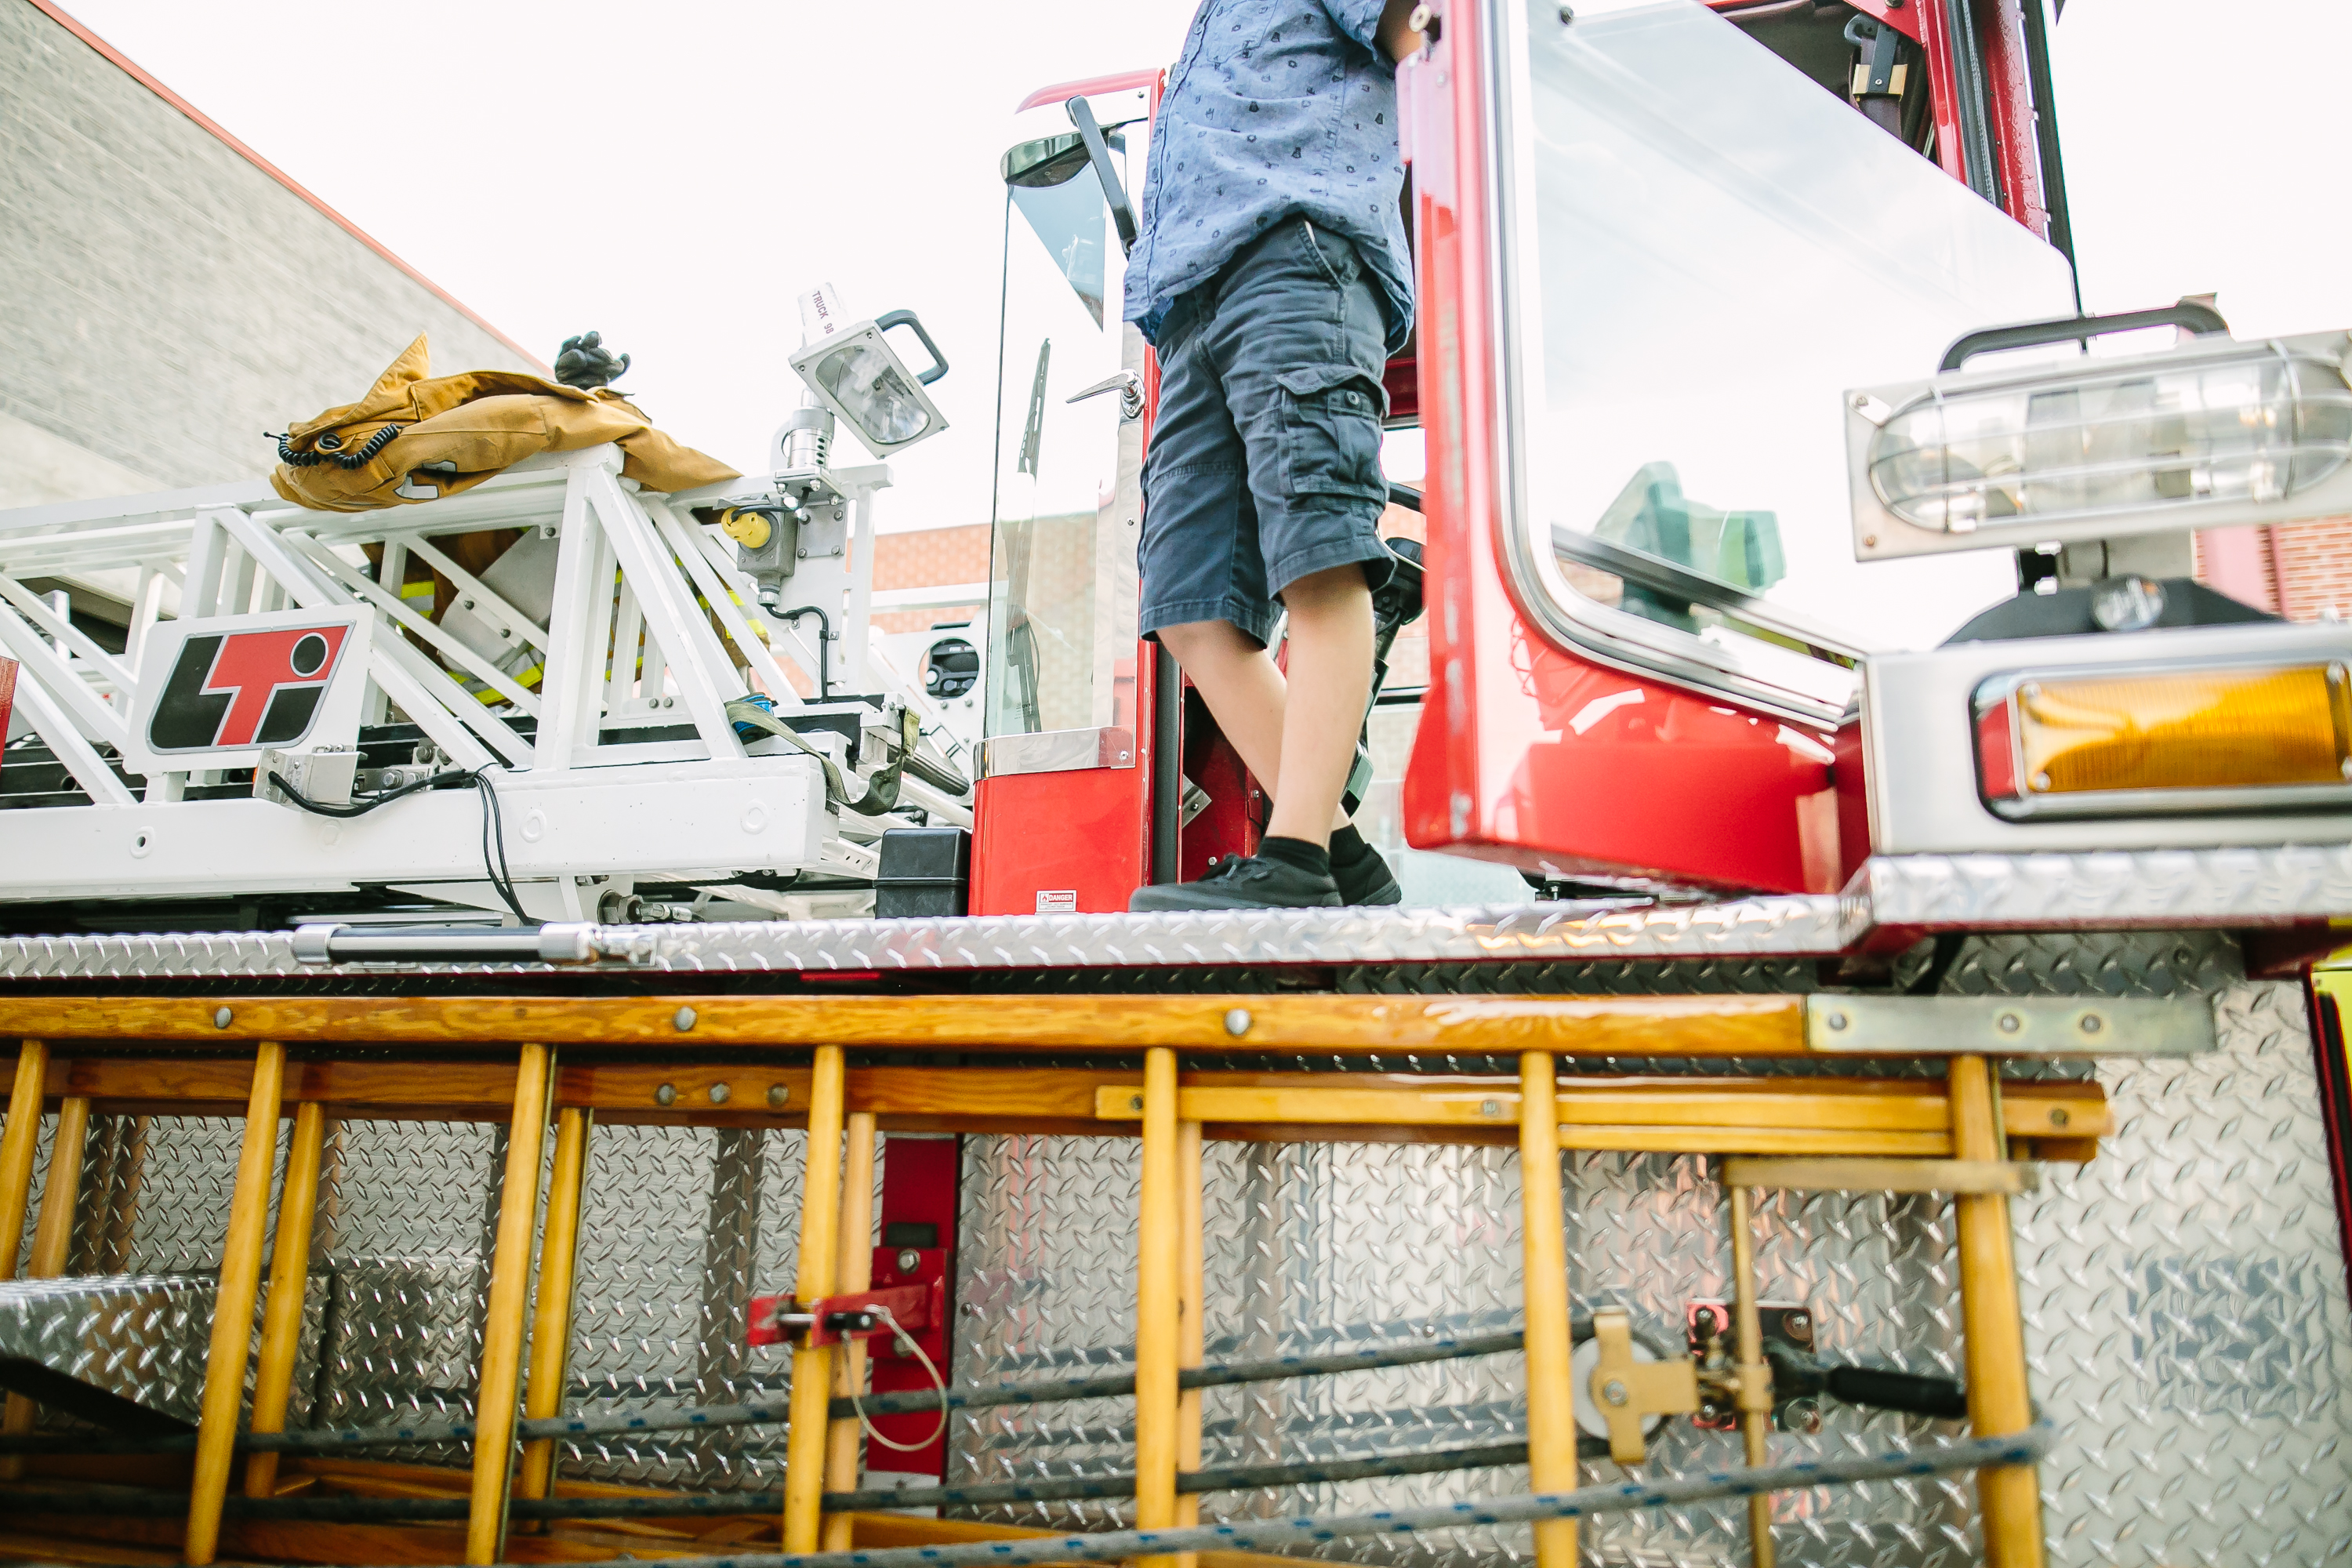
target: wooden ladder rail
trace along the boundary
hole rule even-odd
[[[1577,1484],[1577,1425],[1571,1373],[1571,1329],[1561,1170],[1561,1145],[1555,1059],[1549,1052],[1532,1051],[1520,1055],[1519,1133],[1526,1397],[1530,1489],[1538,1493],[1573,1490]],[[1579,1533],[1575,1520],[1540,1521],[1533,1526],[1538,1568],[1576,1568]]]
[[[814,1051],[794,1286],[794,1300],[806,1304],[835,1293],[845,1120],[844,1055],[839,1046],[823,1046]],[[802,1343],[794,1345],[788,1413],[782,1528],[784,1552],[814,1552],[820,1545],[833,1363],[833,1347]]]
[[[465,1542],[465,1562],[471,1568],[483,1568],[503,1556],[515,1452],[514,1437],[532,1263],[530,1242],[537,1228],[541,1174],[553,1082],[553,1052],[547,1045],[525,1043],[519,1058],[478,1373],[470,1502]]]
[[[1985,1437],[2025,1431],[2032,1422],[2009,1196],[2001,1192],[1955,1194],[1954,1200],[1969,1411],[1971,1436]],[[2023,1465],[1979,1472],[1979,1498],[1987,1568],[2042,1568],[2045,1549],[2037,1468]],[[1948,1080],[1954,1157],[1964,1162],[1999,1162],[2009,1158],[1998,1077],[1982,1056],[1955,1056],[1948,1066]]]
[[[87,1097],[65,1096],[61,1101],[33,1246],[26,1263],[25,1277],[29,1279],[55,1278],[66,1272],[86,1145],[90,1102]],[[15,1435],[31,1432],[35,1425],[38,1408],[33,1400],[13,1394],[5,1399],[5,1415],[0,1415],[0,1433]],[[13,1276],[26,1200],[21,1184],[12,1208],[16,1217],[0,1255],[0,1279]],[[23,1468],[20,1456],[0,1456],[0,1479],[16,1479]],[[37,1133],[44,1095],[37,1085],[27,1110],[26,1125]],[[23,1183],[30,1182],[30,1150],[26,1151]],[[0,1155],[0,1166],[12,1166],[13,1152]],[[11,1223],[0,1214],[0,1226]],[[12,1124],[16,1119],[12,1094]]]
[[[183,1552],[190,1568],[202,1568],[215,1561],[242,1409],[282,1101],[286,1053],[283,1042],[264,1040],[256,1051],[216,1290],[201,1401],[197,1444]]]
[[[561,1415],[567,1379],[577,1287],[577,1256],[593,1115],[588,1108],[565,1107],[558,1111],[555,1151],[550,1175],[530,1336],[530,1363],[525,1388],[524,1414],[531,1419],[543,1419]],[[512,1496],[540,1500],[551,1496],[559,1459],[555,1439],[541,1438],[526,1443]]]

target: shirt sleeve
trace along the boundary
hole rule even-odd
[[[1325,8],[1343,33],[1384,59],[1376,37],[1377,30],[1384,7],[1384,0],[1322,0]]]

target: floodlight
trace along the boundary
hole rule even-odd
[[[947,421],[922,389],[947,374],[948,363],[912,311],[896,310],[826,332],[792,354],[789,363],[824,405],[849,426],[877,458],[903,449],[946,429]],[[886,339],[887,331],[902,325],[912,330],[934,362],[921,373],[910,372]]]
[[[2008,328],[1962,340],[1947,357],[1948,373],[1924,380],[1849,393],[1845,409],[1857,560],[2284,521],[2352,511],[2352,341],[2342,331],[2242,342],[2211,332],[2160,353],[2113,358],[2081,357],[2011,370],[1948,374],[1969,353],[2127,329],[2180,311]]]

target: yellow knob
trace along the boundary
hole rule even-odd
[[[772,525],[768,518],[761,513],[730,509],[721,516],[720,522],[721,531],[747,548],[756,550],[765,546],[772,534]]]

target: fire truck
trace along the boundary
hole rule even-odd
[[[2352,337],[2238,340],[2209,303],[2080,314],[2041,5],[1969,0],[1431,0],[1398,79],[1419,326],[1384,380],[1397,590],[1379,605],[1382,670],[1349,797],[1403,871],[1403,907],[1129,916],[1128,895],[1254,849],[1265,797],[1137,620],[1136,554],[1157,368],[1118,302],[1164,76],[1152,69],[1033,92],[1006,132],[992,574],[984,616],[910,635],[875,627],[875,509],[942,416],[924,388],[950,368],[907,312],[853,318],[823,289],[804,299],[803,382],[761,474],[662,494],[606,445],[539,456],[462,489],[420,470],[397,508],[317,513],[260,483],[0,513],[0,625],[21,732],[0,758],[0,1033],[16,1051],[0,1153],[0,1556],[96,1563],[716,1562],[871,1568],[1116,1561],[1231,1568],[1295,1555],[1426,1568],[1472,1563],[2322,1563],[2352,1534],[2338,1430],[2352,1370],[2346,1055],[2328,954],[2352,909],[2352,633],[2271,618],[2195,581],[2194,535],[2352,510]],[[116,649],[26,578],[87,583],[132,606]]]

